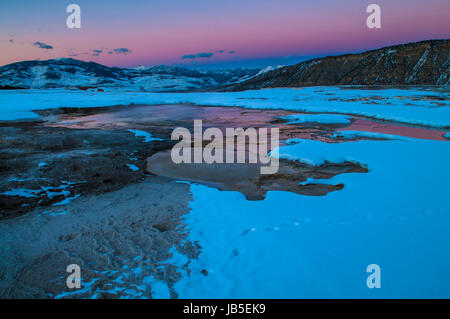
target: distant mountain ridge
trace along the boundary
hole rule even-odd
[[[279,87],[290,87],[344,85],[430,85],[448,86],[450,82],[450,40],[429,40],[418,42],[391,46],[356,54],[349,54],[312,59],[290,66],[267,67],[263,69],[204,70],[191,70],[183,67],[159,65],[150,67],[127,68],[109,67],[93,62],[86,62],[70,58],[64,58],[41,61],[26,61],[13,63],[0,67],[0,89],[23,88],[54,88],[107,89],[158,92],[192,91],[203,90],[235,91]]]
[[[181,67],[160,65],[149,67],[129,68],[109,67],[93,62],[86,62],[70,58],[60,58],[42,61],[26,61],[13,63],[0,67],[0,86],[22,88],[113,88],[117,90],[132,90],[157,92],[201,90],[231,83],[249,78],[257,74],[261,70],[255,69],[213,70],[209,71],[193,70]]]
[[[278,87],[294,87],[340,85],[434,85],[445,86],[450,84],[450,40],[428,40],[420,42],[391,46],[358,54],[350,54],[313,59],[260,74],[246,81],[230,85],[221,90],[234,91]]]

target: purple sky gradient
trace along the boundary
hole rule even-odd
[[[270,64],[292,64],[310,57],[363,51],[389,45],[431,39],[450,39],[450,0],[376,0],[372,1],[350,0],[279,0],[275,1],[237,0],[218,1],[214,0],[166,0],[162,1],[142,0],[75,0],[71,1],[49,0],[22,0],[8,1],[0,0],[0,65],[26,60],[72,57],[87,61],[93,61],[112,66],[128,66],[164,64],[200,67],[264,66]],[[76,2],[82,9],[82,29],[67,29],[66,24],[66,5]],[[382,11],[382,29],[368,29],[366,25],[366,6],[371,3],[380,4]],[[33,44],[37,42],[49,45],[52,49]]]

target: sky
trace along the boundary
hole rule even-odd
[[[93,61],[110,66],[131,67],[163,64],[199,68],[261,67],[269,65],[289,65],[314,57],[347,53],[355,53],[390,45],[430,39],[450,39],[450,0],[374,0],[370,1],[354,0],[199,0],[32,0],[0,0],[0,65],[26,60],[70,57],[86,61]],[[365,23],[369,14],[365,10],[370,3],[377,3],[381,8],[381,29],[369,29]],[[66,8],[73,2],[81,7],[81,29],[69,29],[66,24],[67,17]]]

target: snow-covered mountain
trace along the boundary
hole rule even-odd
[[[160,65],[149,67],[127,68],[109,67],[93,62],[86,62],[70,58],[62,58],[43,61],[26,61],[14,63],[0,67],[0,86],[7,87],[34,88],[100,88],[104,89],[113,88],[117,90],[149,91],[156,92],[201,90],[223,85],[235,83],[243,79],[247,79],[256,75],[260,71],[256,69],[212,70],[211,71],[195,70],[180,67]]]

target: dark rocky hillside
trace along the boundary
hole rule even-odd
[[[429,40],[420,42],[392,46],[357,54],[351,54],[314,59],[268,72],[243,82],[228,86],[225,90],[243,90],[276,87],[293,87],[339,85],[438,85],[442,86],[450,84],[450,40]]]

